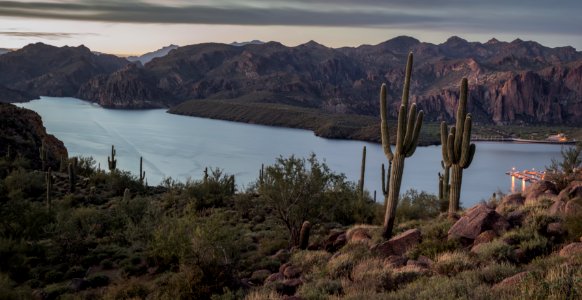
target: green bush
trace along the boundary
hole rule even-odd
[[[399,202],[396,213],[397,222],[403,222],[409,220],[427,219],[436,217],[440,212],[440,203],[438,198],[434,195],[429,194],[423,191],[420,193],[412,188],[404,193],[400,199]]]
[[[498,239],[488,243],[479,244],[477,250],[475,251],[479,257],[484,261],[510,262],[514,262],[516,259],[514,251],[514,246],[510,245],[499,239]]]

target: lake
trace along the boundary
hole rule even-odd
[[[91,103],[72,98],[40,97],[42,99],[16,105],[35,111],[41,115],[47,131],[63,141],[71,156],[92,156],[100,165],[102,169],[107,169],[107,159],[114,144],[117,151],[118,168],[137,174],[139,167],[139,157],[143,156],[147,180],[150,185],[157,184],[166,176],[182,181],[202,178],[204,167],[217,167],[236,176],[237,188],[242,189],[257,179],[261,164],[273,164],[277,157],[295,155],[299,157],[307,157],[314,152],[320,160],[324,160],[333,171],[345,174],[349,180],[356,182],[359,178],[362,148],[367,145],[367,159],[365,187],[371,193],[378,190],[378,201],[381,201],[380,165],[387,162],[379,144],[358,141],[334,140],[317,137],[310,131],[248,124],[168,114],[163,109],[147,110],[110,110]],[[511,190],[511,178],[504,173],[513,167],[517,169],[541,169],[550,164],[552,158],[560,158],[561,146],[544,144],[524,144],[489,142],[478,142],[476,154],[472,165],[464,172],[461,202],[466,207],[488,198],[496,191],[507,193]],[[441,146],[419,147],[414,155],[406,160],[401,193],[411,188],[437,194],[438,189],[437,173],[441,171]],[[522,182],[516,182],[513,188],[518,191],[522,189]]]

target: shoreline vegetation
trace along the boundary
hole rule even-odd
[[[362,115],[324,113],[316,109],[298,107],[279,104],[261,103],[247,103],[225,100],[191,100],[170,108],[167,112],[172,114],[238,122],[279,127],[304,129],[313,131],[316,136],[333,139],[359,140],[368,142],[381,143],[380,136],[380,118]],[[570,139],[571,144],[582,140],[582,128],[566,126],[544,125],[509,125],[475,124],[473,127],[474,135],[473,141],[498,141],[507,142],[567,144],[547,141],[548,136],[563,133]],[[419,146],[440,145],[440,123],[434,122],[425,122],[419,137]],[[396,120],[392,118],[389,122],[389,128],[395,129]],[[391,142],[394,143],[395,131],[391,135]]]

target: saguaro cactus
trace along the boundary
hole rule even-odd
[[[127,187],[124,191],[123,197],[123,201],[125,202],[129,201],[129,200],[131,196],[129,187],[128,189]]]
[[[365,172],[366,164],[366,146],[364,146],[362,152],[361,171],[359,183],[359,189],[360,199],[363,199],[364,191]]]
[[[461,80],[460,98],[456,116],[456,125],[452,127],[448,130],[447,124],[443,121],[441,124],[441,132],[442,154],[444,165],[451,168],[451,180],[449,192],[449,217],[454,217],[456,213],[459,209],[463,170],[469,167],[473,159],[476,149],[475,144],[471,143],[471,136],[472,122],[471,115],[466,112],[468,85],[466,77]]]
[[[74,163],[69,163],[68,166],[69,185],[69,191],[70,193],[74,193],[75,192],[76,184],[76,177],[75,168],[73,164]]]
[[[412,53],[409,53],[401,103],[398,115],[398,120],[396,140],[396,146],[393,153],[390,144],[389,133],[386,109],[386,86],[384,83],[381,88],[380,99],[381,130],[382,144],[385,155],[392,165],[389,184],[389,190],[387,191],[386,204],[386,209],[383,227],[383,237],[387,239],[391,237],[394,224],[396,210],[398,203],[405,158],[412,156],[416,149],[424,114],[422,110],[418,112],[415,102],[408,108],[410,81],[412,69],[413,57]]]
[[[42,166],[42,171],[44,171],[46,170],[48,154],[48,150],[47,150],[45,145],[45,141],[43,139],[41,147],[39,149],[39,156],[41,160]]]
[[[145,177],[145,171],[143,171],[143,157],[140,156],[140,161],[139,176],[139,180],[142,185],[143,185]]]
[[[385,198],[388,196],[389,187],[391,168],[392,168],[392,164],[389,160],[388,172],[386,174],[385,166],[386,165],[382,164],[381,169],[381,174],[382,182],[381,180],[382,188],[382,192]]]
[[[111,150],[111,157],[108,157],[108,164],[110,172],[114,172],[116,169],[117,160],[115,159],[116,151],[114,147],[114,145],[112,145]]]
[[[46,191],[46,202],[47,208],[50,212],[51,208],[51,204],[52,184],[53,184],[52,171],[50,167],[49,167],[45,175]]]
[[[259,186],[262,186],[264,182],[264,164],[261,164],[261,168],[259,174]]]
[[[303,250],[307,249],[309,242],[310,230],[312,226],[310,222],[308,221],[304,221],[303,223],[300,231],[299,248]]]

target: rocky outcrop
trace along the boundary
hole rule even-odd
[[[567,257],[575,255],[582,253],[582,243],[572,243],[565,246],[560,250],[559,255],[563,257]]]
[[[37,169],[41,168],[41,163],[39,155],[39,150],[44,140],[48,155],[49,166],[55,169],[59,166],[61,157],[68,157],[67,150],[62,142],[52,135],[47,133],[40,116],[36,113],[30,110],[17,107],[11,104],[6,104],[0,103],[0,155],[5,156],[9,146],[13,156],[19,155],[27,159],[32,163],[31,167]]]
[[[395,256],[400,256],[404,255],[407,251],[413,248],[418,245],[422,241],[421,232],[417,229],[410,229],[394,237],[389,240],[373,246],[371,249],[372,252],[384,257]]]
[[[525,199],[525,204],[531,203],[534,204],[539,200],[544,198],[547,199],[554,199],[558,192],[556,185],[553,182],[541,180],[532,184],[532,185],[528,187],[524,193]]]
[[[450,229],[448,232],[448,239],[459,239],[463,242],[471,244],[483,231],[491,230],[498,235],[503,232],[509,229],[510,225],[506,219],[495,211],[483,204],[480,204],[468,210],[465,215],[458,220]]]

